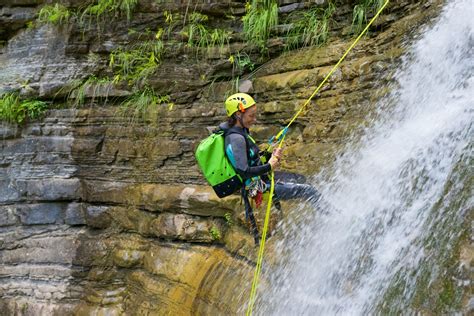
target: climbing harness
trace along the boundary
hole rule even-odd
[[[363,30],[346,51],[336,64],[326,76],[290,121],[278,134],[270,139],[268,149],[277,145],[281,148],[289,127],[303,111],[312,99],[319,91],[324,84],[339,66],[348,54],[358,42],[377,18],[390,1],[387,0]],[[274,173],[272,170],[270,177],[270,193],[265,216],[264,225],[261,238],[257,261],[252,284],[249,301],[247,309],[246,316],[252,315],[253,308],[255,301],[258,284],[263,258],[264,250],[270,215],[270,211],[272,203],[272,199],[274,191]]]

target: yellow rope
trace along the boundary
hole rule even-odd
[[[248,305],[246,316],[251,316],[252,314],[253,308],[255,301],[258,284],[263,258],[264,250],[270,215],[270,211],[272,203],[272,199],[274,191],[274,173],[272,170],[271,177],[271,183],[269,199],[268,200],[265,218],[256,266]],[[298,112],[293,117],[285,128],[277,134],[276,139],[279,143],[279,148],[281,148],[286,135],[286,132],[290,126],[303,111],[304,109],[328,79],[334,72],[352,49],[367,31],[369,28],[389,2],[389,0],[387,0],[370,21],[364,29],[354,41],[339,60],[335,66],[331,70],[302,106]]]
[[[254,300],[256,296],[256,292],[261,269],[261,265],[263,260],[263,256],[265,244],[266,236],[268,228],[272,198],[274,191],[274,172],[272,171],[270,178],[271,182],[269,199],[267,204],[267,208],[265,218],[259,250],[256,268],[254,272],[254,277],[251,291],[249,304],[246,315],[249,316],[252,314],[253,304],[254,306]]]

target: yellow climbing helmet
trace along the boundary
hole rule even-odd
[[[245,93],[236,93],[227,98],[225,102],[225,106],[227,114],[228,117],[232,116],[235,112],[239,111],[241,112],[245,112],[245,108],[246,109],[256,104],[253,98],[249,95]]]

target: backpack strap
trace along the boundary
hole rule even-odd
[[[248,138],[248,134],[246,134],[239,129],[232,127],[228,129],[221,129],[220,127],[218,131],[223,131],[225,137],[231,134],[238,134],[243,136],[244,137],[247,149],[246,152],[248,161],[252,160],[251,159],[249,150],[251,145],[249,140]]]

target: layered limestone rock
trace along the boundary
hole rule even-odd
[[[169,94],[174,107],[163,105],[150,111],[146,122],[134,120],[116,111],[122,97],[132,93],[126,85],[116,85],[107,91],[107,104],[97,104],[98,90],[86,89],[87,106],[69,109],[63,88],[75,79],[110,73],[107,66],[108,54],[131,39],[130,29],[141,31],[165,25],[163,11],[186,12],[188,4],[169,1],[140,1],[132,20],[111,19],[104,30],[103,24],[93,24],[84,33],[73,24],[64,26],[44,25],[26,29],[25,24],[33,19],[39,8],[37,1],[11,1],[2,8],[0,19],[7,27],[0,32],[1,40],[5,42],[0,57],[0,90],[20,88],[23,94],[42,98],[57,104],[66,103],[66,108],[49,110],[42,120],[22,126],[3,124],[0,131],[0,308],[6,315],[170,315],[224,315],[237,313],[246,302],[253,272],[256,250],[246,224],[243,208],[237,195],[221,200],[206,185],[196,166],[193,152],[199,141],[208,134],[207,127],[215,126],[225,118],[222,102],[231,87],[232,67],[227,58],[246,46],[239,40],[240,18],[245,12],[243,3],[215,1],[192,3],[193,9],[211,15],[213,21],[235,31],[232,45],[206,59],[196,56],[181,46],[169,50],[163,63],[147,83],[161,94]],[[391,5],[390,12],[382,16],[369,36],[365,37],[293,126],[287,138],[283,169],[308,175],[331,163],[346,137],[358,127],[376,99],[382,97],[407,39],[421,23],[428,21],[438,10],[438,2],[414,3],[404,1]],[[263,142],[282,128],[337,61],[353,39],[347,33],[350,26],[350,6],[343,4],[336,18],[339,22],[329,45],[322,47],[313,47],[283,54],[277,38],[270,42],[270,58],[240,86],[255,95],[260,111],[260,121],[254,130],[257,140]],[[71,8],[80,6],[76,1],[63,2]],[[229,21],[224,18],[230,13],[237,18]],[[282,0],[281,7],[293,4]],[[261,225],[262,211],[258,215]]]

